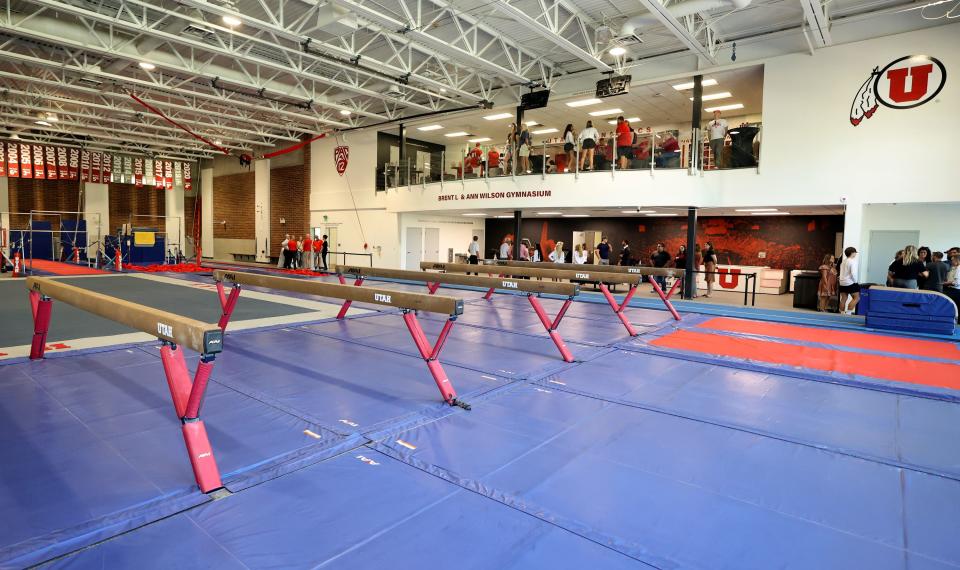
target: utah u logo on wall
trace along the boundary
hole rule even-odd
[[[904,56],[881,68],[875,68],[854,97],[850,112],[850,121],[853,126],[857,126],[865,119],[871,118],[880,105],[895,109],[910,109],[921,105],[933,99],[944,87],[947,75],[944,65],[938,59],[925,55]]]
[[[337,172],[341,176],[344,174],[347,168],[349,157],[349,146],[337,146],[334,150],[335,164]]]

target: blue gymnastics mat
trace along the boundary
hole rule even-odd
[[[649,568],[636,560],[542,520],[476,494],[369,449],[362,448],[163,521],[53,563],[48,567],[68,569],[105,568],[372,568],[413,569],[455,567],[467,570],[552,568],[557,570],[595,568],[615,570]]]

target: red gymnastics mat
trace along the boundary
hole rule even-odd
[[[107,272],[80,264],[66,263],[48,260],[34,259],[32,262],[32,270],[39,271],[56,275],[86,275],[103,274]],[[30,267],[28,260],[27,266]]]
[[[653,346],[802,368],[952,389],[960,389],[960,366],[954,364],[815,347],[788,344],[772,341],[704,333],[686,330],[679,330],[650,342]],[[758,324],[769,326],[768,322]],[[834,331],[819,331],[825,333]]]
[[[953,358],[960,359],[960,347],[957,343],[942,341],[897,337],[886,335],[828,329],[721,317],[711,319],[697,326],[716,330],[784,339],[819,343],[845,347],[883,352],[915,355],[916,356],[948,359]]]

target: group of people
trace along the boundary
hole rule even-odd
[[[960,246],[951,247],[946,253],[939,251],[933,252],[929,247],[908,245],[895,254],[893,262],[888,266],[886,285],[900,288],[929,290],[945,294],[960,307]],[[821,275],[818,290],[818,311],[828,311],[833,297],[839,293],[838,311],[843,314],[854,314],[860,297],[859,266],[858,253],[855,247],[849,247],[844,250],[844,257],[837,263],[833,255],[826,255],[819,269]]]
[[[326,234],[320,236],[307,234],[305,238],[301,236],[294,238],[290,234],[286,234],[284,239],[281,243],[281,255],[278,261],[278,268],[291,269],[307,269],[312,271],[327,270],[328,238]]]

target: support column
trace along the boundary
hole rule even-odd
[[[520,260],[520,246],[521,232],[522,210],[514,210],[514,232],[513,255],[513,260]]]
[[[84,188],[84,202],[82,206],[87,227],[87,246],[97,241],[102,241],[106,235],[111,234],[111,228],[109,214],[109,184],[95,184],[87,182]],[[88,250],[88,255],[95,256],[95,252]],[[167,207],[169,212],[169,204]]]
[[[703,170],[702,157],[702,145],[700,132],[700,128],[702,120],[702,97],[703,93],[702,80],[702,75],[696,75],[694,78],[693,99],[691,129],[691,166],[696,166],[698,170]]]
[[[200,173],[201,178],[200,183],[201,190],[200,193],[202,213],[201,211],[202,236],[201,241],[203,258],[213,258],[215,254],[214,248],[213,227],[213,182],[214,172],[212,167],[207,168],[201,168]]]
[[[182,185],[178,186],[174,186],[171,190],[165,191],[165,209],[167,240],[166,246],[168,251],[174,242],[178,245],[179,251],[184,252],[185,248],[185,227],[184,204],[184,191]],[[89,193],[89,184],[87,195],[89,201],[90,192]]]
[[[693,272],[699,269],[696,265],[695,251],[697,236],[697,207],[688,207],[687,226],[688,224],[686,250],[687,250],[685,279],[683,293],[684,298],[690,299],[695,295],[696,291],[697,275]]]
[[[256,260],[260,262],[268,262],[270,257],[269,241],[270,237],[270,173],[271,163],[269,159],[255,161],[254,165],[255,173],[255,247]]]
[[[5,234],[0,236],[0,246],[4,246],[0,249],[5,259],[10,257],[9,245],[10,237],[9,232],[10,228],[9,211],[9,195],[8,178],[3,175],[0,179],[0,229]],[[0,160],[6,160],[6,157],[0,157]],[[4,263],[1,259],[0,263]]]

